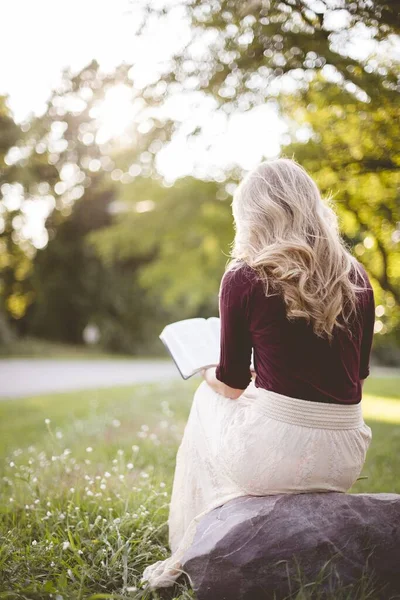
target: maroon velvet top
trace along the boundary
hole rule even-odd
[[[227,271],[222,278],[219,297],[219,305],[221,324],[221,337],[220,360],[216,370],[216,378],[235,389],[246,389],[251,379],[250,366],[252,347],[254,351],[254,365],[256,373],[255,386],[288,396],[306,400],[339,404],[355,404],[359,402],[362,394],[360,380],[369,376],[369,361],[372,342],[375,316],[374,296],[369,279],[363,267],[366,291],[359,294],[357,318],[353,319],[351,327],[354,331],[354,338],[350,337],[347,330],[336,328],[332,344],[314,334],[311,327],[303,318],[291,322],[286,318],[284,301],[279,294],[265,297],[262,283],[253,269],[244,264],[236,271]]]

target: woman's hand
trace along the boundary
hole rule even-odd
[[[215,384],[216,378],[215,373],[216,367],[209,367],[201,370],[201,374],[205,380],[211,387],[214,382]]]
[[[215,375],[216,367],[209,367],[209,368],[201,370],[201,374],[204,378],[208,385],[216,392],[220,394],[229,399],[235,400],[242,394],[244,390],[232,388],[224,383],[218,380]]]

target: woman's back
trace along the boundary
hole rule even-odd
[[[375,313],[373,293],[366,271],[362,268],[366,291],[359,294],[357,312],[352,321],[352,337],[347,329],[336,328],[331,342],[316,335],[305,319],[287,320],[282,296],[277,294],[266,297],[262,283],[253,269],[244,264],[240,269],[226,272],[221,283],[220,296],[221,338],[221,356],[216,375],[219,380],[234,388],[245,388],[249,382],[249,357],[253,346],[256,377],[255,386],[288,396],[312,401],[345,404],[355,404],[361,400],[361,380],[369,375],[369,360],[372,342]]]

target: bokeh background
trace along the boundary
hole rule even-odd
[[[324,196],[334,198],[344,240],[367,269],[375,292],[376,318],[371,374],[363,388],[363,416],[374,434],[363,471],[350,493],[400,493],[400,252],[400,3],[365,0],[124,0],[2,0],[0,10],[0,600],[122,600],[192,600],[195,596],[186,580],[162,593],[145,591],[140,580],[146,566],[169,556],[167,521],[176,457],[200,376],[183,382],[157,335],[167,323],[183,318],[218,315],[218,291],[234,235],[231,212],[232,195],[243,174],[264,159],[284,156],[298,160],[315,179]],[[329,600],[370,600],[378,597],[367,567],[360,586],[332,590]],[[293,600],[321,598],[319,582],[327,576],[325,570],[319,581],[292,580]],[[287,574],[287,562],[279,561],[283,579]]]
[[[53,344],[90,345],[105,351],[145,356],[164,353],[158,335],[164,325],[176,319],[218,314],[218,288],[234,234],[230,206],[233,190],[244,173],[266,158],[289,156],[300,162],[316,180],[323,194],[334,196],[344,238],[369,273],[376,295],[376,318],[373,360],[380,364],[400,364],[400,207],[399,13],[395,3],[329,0],[246,1],[230,0],[155,0],[147,4],[143,1],[14,0],[0,5],[0,353],[46,355]]]

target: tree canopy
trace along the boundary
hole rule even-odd
[[[399,60],[394,48],[399,42],[398,2],[264,1],[212,0],[208,3],[191,0],[180,5],[191,32],[190,38],[173,57],[168,57],[158,76],[144,87],[136,85],[130,65],[122,65],[112,73],[104,73],[95,61],[76,73],[65,71],[62,83],[51,95],[45,114],[16,125],[3,97],[0,101],[0,208],[2,221],[0,271],[0,316],[19,334],[30,333],[63,341],[79,341],[87,324],[97,324],[105,346],[137,352],[170,319],[218,313],[218,288],[234,234],[230,204],[233,192],[244,171],[237,165],[227,165],[223,173],[189,174],[174,182],[165,180],[157,167],[159,154],[183,131],[188,142],[202,134],[201,126],[188,127],[181,119],[168,116],[168,102],[194,96],[213,99],[216,110],[231,115],[273,102],[278,117],[289,126],[281,141],[281,152],[299,161],[317,181],[323,195],[333,195],[345,241],[368,270],[376,292],[378,327],[382,340],[398,340],[400,284],[399,248],[400,236]],[[106,129],[100,114],[110,94],[122,94],[131,105],[131,116],[118,133]],[[32,232],[27,225],[33,204],[43,216],[44,228]],[[158,11],[150,4],[147,14],[162,20],[174,6]],[[146,35],[146,22],[140,35]]]

